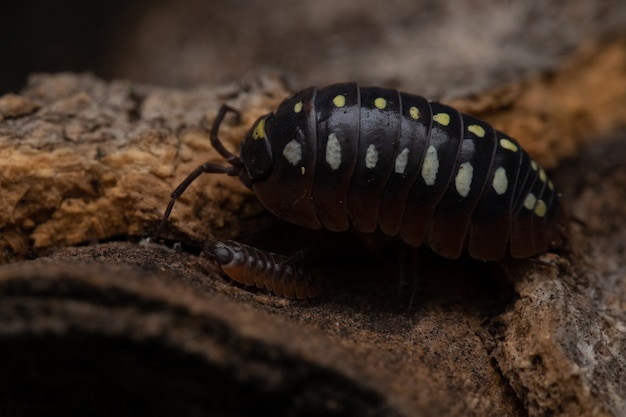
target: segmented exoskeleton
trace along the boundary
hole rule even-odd
[[[510,257],[527,258],[562,245],[567,235],[567,223],[558,194],[545,172],[522,148],[519,143],[486,123],[443,104],[429,101],[422,97],[384,88],[360,87],[355,83],[343,83],[320,89],[311,87],[286,98],[275,111],[258,119],[242,142],[240,158],[226,150],[218,137],[218,131],[226,113],[234,110],[226,106],[221,107],[211,131],[211,143],[229,165],[206,163],[197,168],[174,191],[159,230],[164,226],[176,200],[201,173],[220,173],[238,177],[252,190],[267,209],[278,217],[306,228],[342,231],[352,228],[368,233],[379,229],[389,236],[397,236],[412,247],[426,244],[441,256],[454,259],[465,253],[478,260],[497,261]]]
[[[211,269],[220,271],[235,281],[248,286],[254,286],[271,291],[277,295],[292,299],[300,299],[313,298],[319,294],[320,290],[316,283],[311,278],[308,271],[296,265],[297,256],[291,258],[265,251],[234,241],[224,241],[210,245],[203,250],[201,257],[207,260]]]

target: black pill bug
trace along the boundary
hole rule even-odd
[[[262,204],[277,217],[309,229],[326,229],[339,232],[352,228],[367,233],[380,229],[386,235],[399,237],[410,246],[428,245],[433,251],[446,258],[456,259],[464,253],[477,260],[498,261],[508,258],[527,258],[561,246],[567,237],[567,222],[558,194],[545,172],[521,147],[518,142],[484,122],[442,104],[392,89],[359,86],[355,83],[341,83],[322,88],[309,87],[285,99],[275,111],[258,119],[242,142],[240,158],[228,152],[218,138],[218,131],[226,113],[235,110],[223,105],[211,130],[211,143],[229,165],[205,163],[192,172],[174,191],[159,229],[165,224],[176,200],[197,177],[204,173],[219,173],[237,177],[256,194]],[[295,269],[287,260],[274,260],[261,267],[262,251],[251,251],[247,261],[239,263],[239,268],[247,268],[262,275],[284,263]],[[229,266],[223,271],[236,281],[251,285],[252,280]],[[262,284],[270,290],[279,289],[280,279],[275,278]],[[221,246],[237,251],[242,249],[231,241]],[[296,283],[309,281],[295,278]]]

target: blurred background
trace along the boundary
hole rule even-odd
[[[241,80],[259,71],[277,71],[286,75],[296,88],[311,84],[322,85],[345,80],[395,87],[437,98],[443,95],[460,95],[512,80],[527,73],[549,66],[584,40],[616,32],[626,26],[626,2],[622,0],[562,0],[532,1],[460,0],[323,0],[307,1],[279,0],[110,0],[105,2],[25,0],[4,4],[0,23],[0,38],[3,44],[0,71],[0,94],[20,91],[31,72],[90,71],[105,79],[121,78],[158,85],[187,88],[203,83],[215,84]]]

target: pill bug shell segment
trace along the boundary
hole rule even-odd
[[[369,233],[378,229],[390,236],[398,236],[412,247],[426,244],[441,256],[454,259],[465,253],[478,260],[495,261],[509,257],[526,258],[562,245],[567,235],[567,224],[558,193],[544,171],[522,148],[519,143],[486,123],[443,104],[429,101],[422,97],[385,88],[360,87],[355,83],[342,83],[323,88],[307,88],[285,99],[274,112],[258,119],[242,143],[241,157],[245,170],[241,173],[242,181],[249,184],[263,205],[276,216],[306,228],[344,231],[350,228]]]
[[[312,280],[308,270],[303,269],[297,265],[297,258],[291,258],[262,250],[234,241],[224,241],[215,243],[205,248],[201,255],[203,265],[205,269],[224,274],[237,282],[247,286],[253,286],[271,291],[275,294],[290,299],[302,299],[313,298],[320,294],[320,289],[316,282]]]

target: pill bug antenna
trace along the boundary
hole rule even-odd
[[[226,149],[218,136],[219,128],[228,112],[234,112],[238,120],[240,114],[238,111],[224,104],[220,109],[210,130],[210,139],[213,147],[224,159],[230,165],[228,166],[212,163],[205,163],[199,166],[186,177],[176,188],[171,195],[171,199],[166,209],[155,235],[155,241],[158,239],[171,213],[176,201],[193,182],[200,176],[205,173],[212,174],[225,174],[231,176],[240,176],[244,169],[241,159]],[[208,125],[208,121],[204,118],[200,125],[206,129]]]

